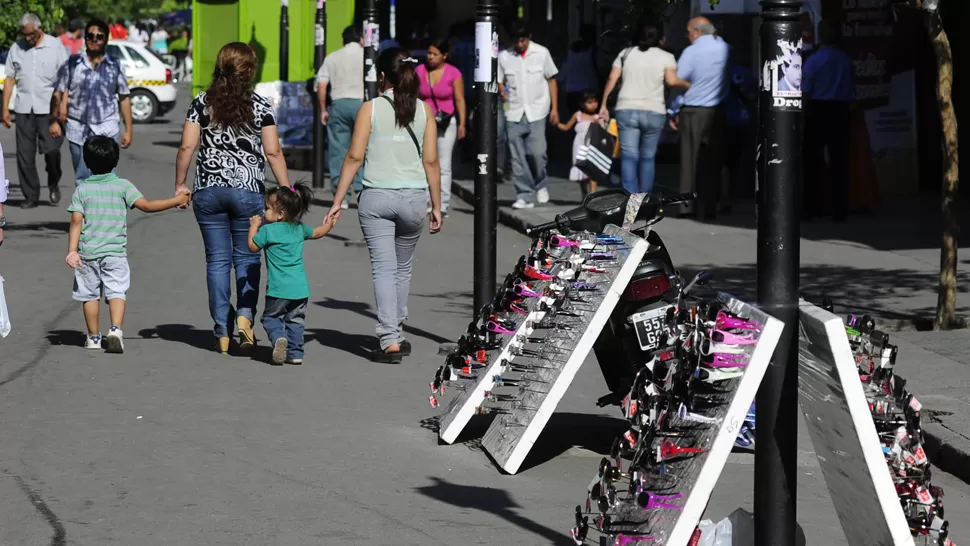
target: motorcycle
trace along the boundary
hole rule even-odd
[[[594,344],[593,349],[610,393],[597,400],[597,406],[619,405],[629,391],[637,370],[645,364],[651,352],[659,346],[667,310],[682,296],[687,285],[674,265],[660,236],[652,227],[663,219],[664,207],[692,202],[696,197],[695,193],[656,195],[644,199],[638,211],[632,233],[646,240],[650,245],[639,263],[627,287]],[[607,189],[586,195],[580,206],[558,215],[553,222],[537,225],[525,232],[532,235],[555,229],[564,234],[576,231],[602,232],[608,224],[622,225],[630,195],[624,189]]]

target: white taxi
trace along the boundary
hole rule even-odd
[[[157,117],[166,113],[174,108],[178,91],[172,83],[172,68],[166,64],[153,52],[141,44],[124,40],[112,40],[107,45],[107,54],[119,60],[125,72],[131,92],[130,98],[134,123],[150,123]]]
[[[142,44],[121,40],[112,40],[107,46],[107,54],[118,60],[124,69],[129,84],[133,119],[134,123],[150,123],[157,117],[166,113],[174,108],[177,96],[177,89],[172,83],[172,68]],[[0,90],[2,90],[4,77],[4,65],[0,62]],[[9,107],[13,109],[16,98],[16,89],[11,96]]]

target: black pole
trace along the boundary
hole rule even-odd
[[[798,328],[799,252],[802,100],[800,88],[801,75],[788,72],[791,53],[801,54],[802,31],[800,17],[801,0],[761,0],[762,7],[759,159],[757,276],[758,298],[763,310],[784,323],[784,329],[756,398],[756,427],[758,431],[755,454],[755,546],[791,546],[795,545],[798,374]]]
[[[478,107],[475,132],[475,148],[478,162],[474,180],[475,203],[474,232],[474,312],[478,312],[494,295],[496,287],[496,262],[497,200],[495,184],[498,104],[497,83],[497,68],[499,9],[497,0],[478,0],[476,14],[474,79],[478,95]]]
[[[377,0],[365,0],[363,11],[364,63],[364,82],[365,102],[378,96],[378,84],[376,64],[380,39],[379,26],[379,15],[377,7]]]
[[[321,108],[316,97],[313,97],[314,112],[313,147],[313,170],[312,187],[317,188],[324,188],[324,167],[326,160],[324,146],[324,127],[321,122]],[[315,21],[314,80],[323,63],[326,52],[325,46],[326,24],[326,15],[325,0],[317,0],[316,17]],[[340,173],[332,173],[331,176],[336,176]]]
[[[280,60],[279,79],[284,82],[288,81],[289,39],[288,4],[289,0],[281,0],[280,38]]]

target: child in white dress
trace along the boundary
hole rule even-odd
[[[579,182],[583,197],[589,193],[597,191],[597,183],[589,179],[588,175],[575,166],[578,153],[580,149],[585,143],[586,135],[593,122],[601,122],[602,117],[598,114],[599,108],[599,101],[594,91],[586,91],[583,96],[582,109],[574,114],[567,123],[559,123],[558,128],[563,131],[575,129],[575,136],[572,147],[573,158],[573,166],[570,171],[569,180]]]

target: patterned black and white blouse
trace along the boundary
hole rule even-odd
[[[205,104],[206,92],[202,91],[192,102],[187,112],[186,121],[201,125],[201,140],[196,165],[196,178],[195,191],[208,187],[216,186],[238,188],[260,193],[264,192],[264,179],[265,159],[262,149],[261,128],[276,125],[276,116],[271,104],[261,95],[253,94],[254,127],[240,134],[231,127],[223,128],[213,126]]]

